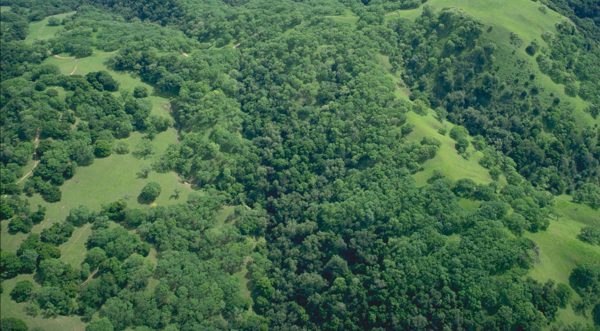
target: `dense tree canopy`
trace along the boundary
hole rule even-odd
[[[526,276],[539,254],[536,244],[524,234],[546,230],[555,211],[553,196],[572,192],[573,201],[598,209],[600,194],[600,130],[575,117],[572,107],[544,90],[530,69],[515,73],[501,68],[498,57],[506,55],[488,36],[491,28],[457,8],[434,10],[426,5],[417,19],[386,19],[385,13],[420,7],[424,1],[339,0],[274,2],[270,0],[58,1],[56,5],[10,0],[11,11],[2,17],[1,155],[2,193],[1,217],[10,233],[29,233],[16,252],[1,251],[1,278],[33,273],[36,284],[21,280],[9,293],[14,300],[27,303],[28,314],[51,318],[75,314],[87,323],[86,330],[162,329],[167,330],[229,329],[540,329],[557,320],[559,310],[572,303],[571,287],[581,297],[581,305],[597,318],[600,274],[597,264],[579,264],[569,277],[569,284],[541,283]],[[141,189],[135,209],[125,196],[94,207],[72,206],[65,219],[48,221],[40,231],[34,227],[47,217],[44,206],[32,212],[28,200],[38,192],[48,204],[62,200],[61,186],[97,158],[117,158],[129,152],[129,138],[134,130],[145,134],[132,149],[132,156],[150,161],[138,174]],[[579,25],[560,23],[554,33],[544,35],[545,48],[533,41],[524,52],[570,96],[581,96],[591,115],[598,112],[599,52],[583,35],[594,32]],[[469,178],[449,179],[439,170],[419,184],[415,179],[445,147],[449,135],[451,150],[466,160],[476,153],[479,164],[488,170],[491,180],[485,183]],[[82,75],[65,75],[43,60],[52,53],[91,58],[98,52],[112,52],[101,68]],[[199,192],[189,193],[187,201],[159,199],[161,184],[146,181],[150,172],[174,172]],[[30,22],[76,9],[74,14],[47,21],[60,31],[46,40],[24,42]],[[91,228],[79,265],[64,263],[58,246]],[[594,11],[587,2],[546,0],[550,8],[571,8],[577,18],[593,17]],[[173,126],[178,135],[177,143],[157,148],[152,140]],[[153,104],[156,94],[170,99],[169,117],[155,115]],[[431,133],[407,115],[424,119],[433,112],[440,125]],[[113,73],[117,70],[142,80],[145,85],[123,86]],[[579,237],[589,244],[599,244],[597,227],[585,227]],[[509,34],[510,47],[519,48],[524,41],[515,33]],[[519,67],[523,60],[516,56],[507,58],[508,66]],[[32,161],[37,163],[31,175],[21,180]],[[20,327],[20,320],[2,320],[6,323]],[[356,17],[327,17],[352,12]]]

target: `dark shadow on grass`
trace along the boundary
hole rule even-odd
[[[141,197],[141,195],[138,195],[137,200],[139,204],[148,205],[149,205],[155,201],[156,200],[146,200]]]

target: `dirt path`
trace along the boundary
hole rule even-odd
[[[98,270],[98,269],[94,270],[88,277],[80,286],[80,288],[82,287],[88,282],[92,279],[93,279],[93,275],[94,276],[97,274]]]
[[[68,75],[73,75],[77,69],[78,65],[78,59],[76,59],[74,60],[76,65],[75,66],[75,67],[71,73]]]
[[[37,128],[36,136],[34,140],[34,153],[33,151],[34,164],[31,170],[15,183],[17,184],[21,182],[30,175],[37,166],[39,164],[39,160],[35,160],[36,156],[36,151],[39,145],[39,142],[40,128]]]
[[[183,56],[184,54],[185,57],[189,57],[189,54],[188,54],[184,52],[180,49],[179,50]]]
[[[58,55],[52,54],[52,56],[60,59],[66,59],[71,60],[71,59],[75,60],[77,58],[73,57],[63,57]]]

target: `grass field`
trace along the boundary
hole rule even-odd
[[[29,26],[29,33],[25,40],[27,42],[32,42],[36,40],[44,40],[52,38],[57,32],[64,29],[64,27],[60,25],[56,26],[48,26],[48,20],[53,17],[61,19],[74,14],[76,12],[71,12],[69,13],[59,14],[57,15],[49,16],[38,22],[31,23]]]
[[[463,178],[469,178],[478,183],[488,183],[492,181],[488,170],[482,167],[478,162],[482,156],[481,152],[476,151],[473,146],[469,146],[468,151],[471,154],[468,160],[459,155],[455,147],[455,141],[447,135],[443,136],[437,132],[440,127],[445,126],[450,131],[453,125],[445,120],[443,125],[430,114],[424,117],[413,112],[407,113],[408,123],[413,123],[415,126],[412,133],[408,135],[408,139],[420,140],[426,136],[433,137],[441,141],[442,143],[435,157],[423,163],[424,171],[419,172],[414,175],[416,181],[418,185],[425,185],[427,179],[431,178],[435,170],[442,170],[447,177],[453,180],[457,180]]]
[[[539,261],[529,273],[531,277],[541,282],[545,282],[549,280],[569,284],[569,276],[576,265],[587,262],[596,263],[600,260],[600,247],[581,242],[577,237],[582,227],[594,222],[600,222],[600,217],[599,213],[586,206],[579,205],[566,201],[567,196],[562,196],[557,198],[557,212],[561,215],[558,220],[552,220],[548,229],[543,232],[529,233],[525,236],[531,239],[539,246]],[[591,323],[590,319],[575,314],[571,306],[560,310],[558,321],[566,323],[579,322],[583,324]]]

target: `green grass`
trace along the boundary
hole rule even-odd
[[[434,171],[439,170],[443,171],[447,178],[454,180],[465,178],[469,178],[478,183],[488,183],[492,181],[488,170],[482,167],[478,162],[482,158],[482,153],[469,146],[468,151],[471,154],[468,160],[459,155],[455,147],[455,141],[447,135],[443,136],[437,132],[440,127],[445,126],[450,131],[453,125],[446,121],[442,124],[430,114],[423,116],[417,114],[411,111],[406,114],[408,119],[407,122],[415,125],[413,132],[408,135],[408,139],[420,140],[426,136],[437,138],[442,143],[435,157],[425,162],[423,165],[424,170],[415,174],[414,177],[418,186],[425,185],[427,180],[432,177]]]
[[[32,42],[36,40],[45,40],[54,37],[56,33],[60,30],[64,30],[64,26],[48,26],[48,22],[49,18],[54,17],[61,19],[74,14],[76,12],[71,12],[50,16],[49,16],[38,22],[31,23],[29,26],[29,33],[25,40],[27,42]]]
[[[9,6],[0,6],[0,12],[2,13],[7,12],[11,10],[11,7]]]
[[[591,245],[578,240],[577,236],[584,224],[575,221],[567,217],[562,217],[557,221],[551,221],[548,229],[543,232],[533,233],[529,233],[525,236],[531,239],[539,246],[539,263],[535,264],[534,268],[530,270],[528,276],[543,283],[551,280],[562,283],[569,284],[569,277],[574,267],[580,263],[589,262],[596,262],[600,261],[600,247]],[[566,324],[577,322],[584,324],[591,324],[591,320],[581,315],[576,315],[570,305],[565,309],[560,309],[557,322],[562,322]],[[573,298],[579,298],[576,293]],[[588,311],[586,316],[591,316]]]
[[[43,318],[40,314],[36,317],[28,316],[24,310],[28,303],[17,303],[10,298],[10,291],[13,289],[17,282],[24,280],[29,280],[34,283],[32,274],[20,275],[12,279],[2,281],[3,287],[3,292],[0,297],[2,303],[0,306],[0,315],[4,318],[13,317],[21,319],[26,322],[29,328],[40,327],[47,331],[59,331],[72,330],[81,331],[85,330],[85,325],[78,316],[60,316],[56,318]]]
[[[556,197],[556,208],[560,215],[586,225],[590,225],[600,227],[600,210],[595,210],[587,205],[583,204],[579,204],[572,202],[572,198],[567,195],[563,195]]]

